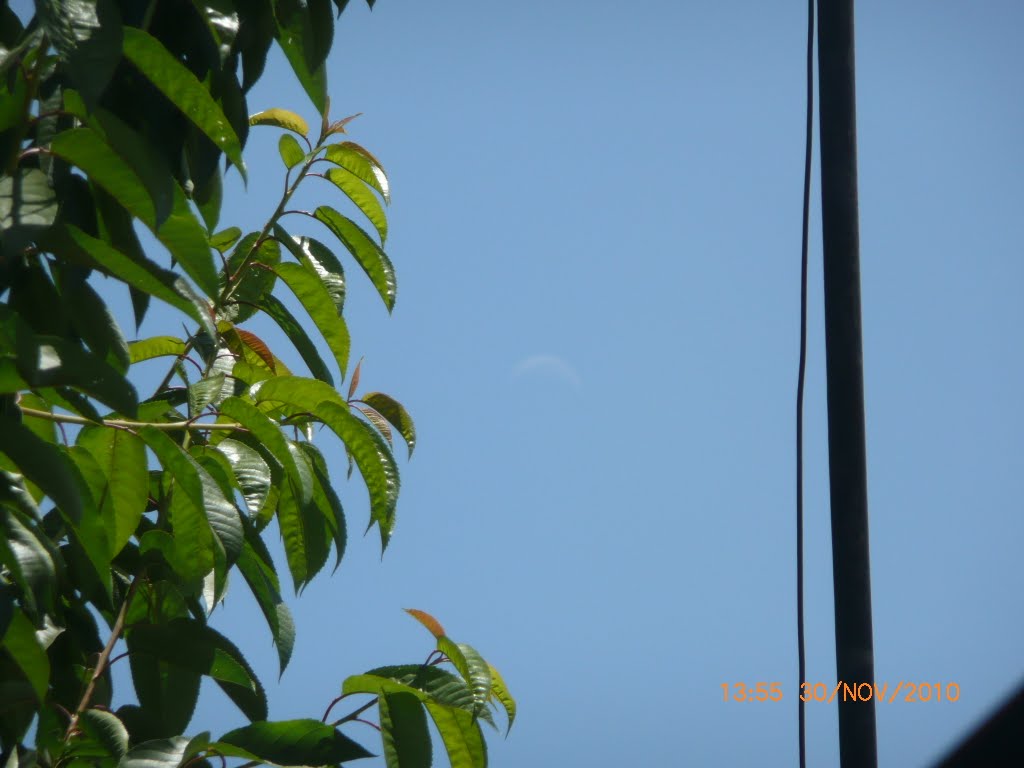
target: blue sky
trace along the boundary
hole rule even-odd
[[[390,320],[366,283],[353,276],[350,328],[364,363],[364,385],[402,398],[417,419],[421,444],[405,471],[397,534],[382,563],[374,539],[355,540],[337,576],[315,582],[295,604],[299,633],[293,665],[271,695],[274,717],[319,715],[345,676],[376,665],[423,658],[431,638],[399,609],[425,608],[500,668],[521,706],[511,738],[491,742],[492,766],[795,764],[796,752],[793,417],[797,352],[799,224],[803,142],[803,2],[766,10],[756,3],[501,3],[380,1],[373,13],[354,2],[339,25],[329,73],[335,114],[363,112],[350,134],[381,157],[394,185],[389,251],[399,271],[399,301]],[[879,681],[958,683],[960,701],[877,706],[881,764],[927,766],[1024,677],[1019,649],[1024,460],[1022,390],[1024,142],[1023,52],[1015,39],[1024,17],[1018,3],[858,3],[857,33],[863,289],[876,672]],[[820,217],[814,212],[807,416],[807,623],[809,680],[835,681],[820,285]],[[253,132],[250,194],[226,211],[225,222],[272,209],[280,172],[274,131]],[[838,765],[835,706],[808,705],[810,764]],[[280,60],[250,99],[251,110],[281,105],[314,116]],[[272,680],[274,664],[262,624],[240,594],[221,618],[227,627],[252,622],[249,650]],[[782,681],[783,703],[723,703],[721,683]],[[362,489],[354,482],[343,490],[354,531],[366,514]],[[232,724],[217,692],[210,694],[202,728]]]
[[[240,584],[217,622],[240,643],[268,685],[272,718],[319,716],[346,676],[379,665],[424,659],[431,639],[401,608],[424,608],[499,667],[520,704],[520,716],[508,740],[491,738],[492,766],[793,765],[797,754],[793,455],[804,105],[805,4],[717,3],[499,2],[380,0],[373,12],[353,1],[337,28],[329,75],[335,116],[363,112],[349,133],[383,160],[394,189],[388,249],[400,276],[397,306],[391,318],[353,267],[349,316],[355,355],[364,355],[363,388],[385,390],[405,402],[417,420],[420,444],[404,470],[397,534],[382,562],[375,537],[354,537],[339,573],[319,579],[293,604],[299,631],[293,662],[280,684],[266,629]],[[1024,94],[1019,2],[858,2],[857,47],[864,334],[876,670],[878,682],[957,683],[960,701],[877,705],[880,764],[927,766],[1024,678],[1020,652],[1024,467],[1021,340],[1024,274]],[[820,218],[813,219],[806,479],[808,679],[835,681],[821,311]],[[249,140],[249,193],[227,203],[222,222],[257,230],[276,202],[281,175],[274,130],[257,129]],[[249,100],[250,111],[282,106],[315,115],[279,56]],[[808,704],[809,764],[838,766],[836,707]],[[723,703],[721,683],[781,681],[782,703]],[[221,733],[241,717],[211,690],[192,727]],[[367,517],[365,493],[356,480],[340,487],[354,533]],[[329,449],[339,483],[345,475],[341,455]],[[351,734],[373,745],[377,734],[367,727]]]

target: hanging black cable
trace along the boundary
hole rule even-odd
[[[813,136],[814,32],[815,0],[808,0],[807,58],[806,67],[806,122],[801,259],[800,306],[800,338],[796,414],[796,534],[798,671],[797,692],[799,735],[799,768],[806,768],[806,728],[805,703],[801,697],[802,685],[806,680],[806,665],[804,619],[803,463],[803,422],[807,340],[807,302],[810,199]]]

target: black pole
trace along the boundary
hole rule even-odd
[[[855,103],[855,72],[853,0],[818,0],[818,48],[826,351],[829,458],[837,665],[838,681],[848,684],[851,691],[861,683],[874,684],[874,667],[870,580],[860,287]],[[842,768],[875,768],[877,764],[876,731],[874,700],[858,701],[838,695],[840,756]]]

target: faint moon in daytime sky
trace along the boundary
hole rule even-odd
[[[525,376],[540,376],[558,379],[568,384],[575,390],[579,390],[582,385],[582,379],[575,369],[564,359],[555,355],[542,354],[527,357],[516,364],[513,370],[513,376],[517,378]]]

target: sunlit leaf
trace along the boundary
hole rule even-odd
[[[320,277],[332,298],[339,314],[342,312],[346,294],[346,287],[343,267],[333,252],[320,242],[312,238],[304,237],[292,237],[279,226],[275,225],[275,237],[286,246],[299,262],[305,265]]]
[[[330,207],[320,205],[314,213],[315,217],[327,226],[345,247],[349,250],[368,276],[390,312],[394,308],[397,286],[394,268],[389,258],[379,246],[356,224]]]
[[[275,270],[300,302],[324,338],[335,357],[342,379],[346,374],[350,343],[348,329],[343,319],[338,315],[333,299],[318,276],[303,266],[288,262],[277,265]]]
[[[220,231],[210,236],[209,245],[222,253],[230,249],[238,240],[242,236],[242,231],[240,228],[233,226]]]
[[[44,533],[38,529],[32,518],[0,503],[0,560],[14,582],[22,589],[25,607],[34,615],[40,607],[46,611],[52,611],[52,597],[55,593],[57,584],[57,565],[55,555]],[[0,501],[6,500],[0,495]],[[26,500],[31,503],[30,497]]]
[[[316,38],[308,7],[297,2],[278,3],[277,21],[278,25],[276,38],[301,85],[311,100],[318,113],[325,113],[327,104],[327,78],[323,60],[315,61]],[[282,20],[282,6],[288,6],[291,12]]]
[[[398,402],[386,394],[378,392],[364,394],[360,399],[384,417],[403,437],[406,442],[410,459],[416,442],[416,434],[414,422],[404,407]]]
[[[487,768],[487,749],[478,721],[474,718],[473,714],[462,709],[449,708],[428,701],[425,705],[446,747],[451,768]]]
[[[252,529],[251,525],[246,525],[246,543],[237,563],[269,625],[279,657],[280,672],[282,675],[291,657],[295,638],[295,628],[290,612],[281,597],[279,581],[270,554],[259,535]]]
[[[6,652],[28,681],[39,703],[45,700],[50,674],[50,665],[46,652],[39,643],[33,626],[20,609],[15,608],[4,633],[0,638],[0,648]]]
[[[433,634],[435,638],[439,639],[446,636],[445,630],[438,620],[428,613],[418,609],[404,609]]]
[[[390,193],[388,180],[380,163],[373,155],[364,148],[352,142],[343,142],[328,147],[325,156],[327,160],[345,169],[378,191],[386,203],[390,203]]]
[[[295,138],[289,134],[282,134],[280,138],[278,147],[281,158],[287,168],[290,169],[303,162],[305,157],[305,153]]]
[[[424,703],[429,701],[445,707],[461,708],[471,714],[474,706],[472,695],[465,682],[450,672],[431,665],[414,664],[376,668],[361,675],[349,676],[342,684],[342,694],[349,695],[358,693],[377,694],[383,692],[392,693],[409,692]]]
[[[502,705],[506,713],[508,721],[506,732],[506,736],[514,723],[517,708],[515,700],[510,694],[506,685],[502,677],[496,668],[488,664],[491,678],[491,691],[493,695]]]
[[[245,178],[245,169],[238,137],[214,99],[192,72],[167,51],[160,41],[141,30],[129,27],[124,29],[124,55],[162,93],[219,148],[223,151]]]
[[[129,342],[128,346],[131,364],[163,356],[170,356],[177,357],[186,353],[186,345],[184,341],[176,337],[168,336],[158,336],[141,340]]]
[[[334,168],[327,171],[326,177],[340,189],[352,201],[374,226],[378,233],[382,244],[386,241],[388,229],[386,214],[380,202],[367,185],[350,172],[342,168]]]
[[[307,136],[309,131],[308,124],[302,117],[295,113],[284,109],[274,108],[265,110],[250,116],[249,121],[251,126],[264,125],[269,125],[293,131],[302,136]]]
[[[92,426],[81,429],[75,443],[91,453],[105,477],[105,489],[98,507],[107,527],[111,554],[116,555],[133,535],[146,506],[149,489],[145,448],[143,441],[136,434],[123,430]]]
[[[260,454],[254,449],[239,441],[228,438],[221,440],[216,447],[228,460],[241,489],[250,515],[255,517],[260,511],[269,496],[271,485],[271,470]]]
[[[334,379],[329,368],[303,326],[285,305],[273,295],[268,295],[261,300],[260,307],[281,329],[291,342],[314,377],[334,386]]]

